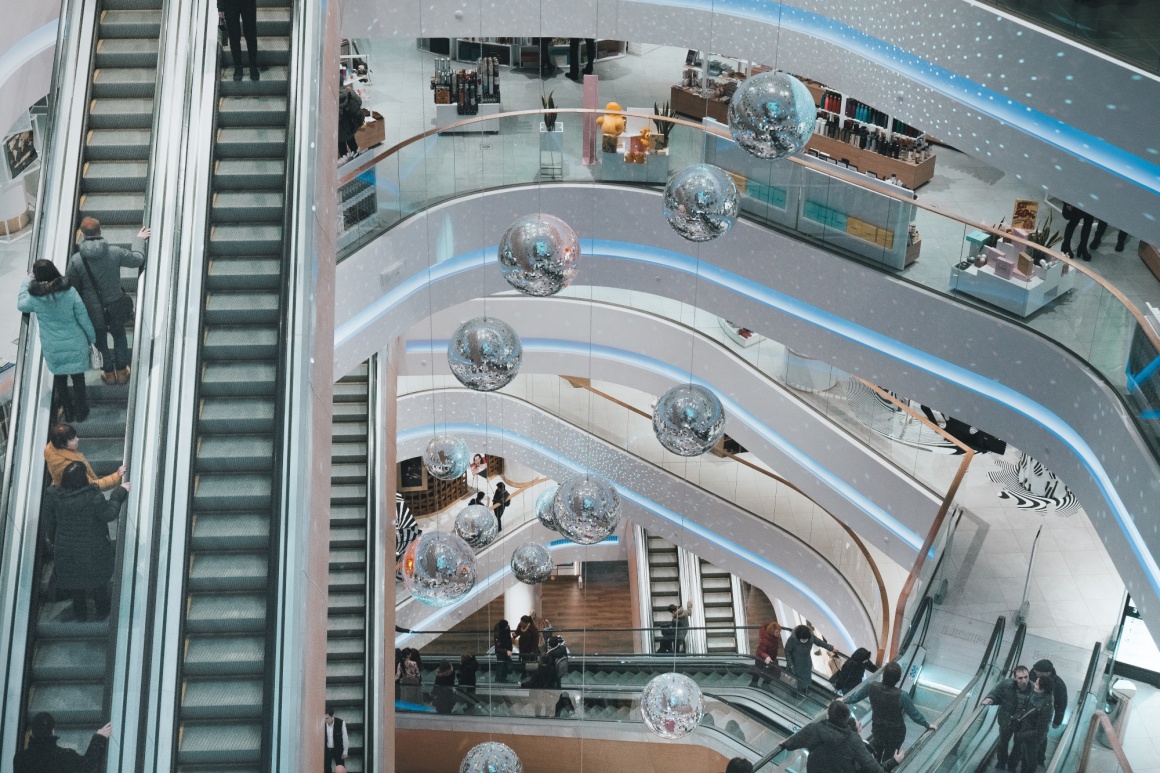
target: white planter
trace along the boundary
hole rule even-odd
[[[563,124],[558,122],[550,132],[542,121],[539,128],[540,172],[542,177],[555,179],[563,177]]]

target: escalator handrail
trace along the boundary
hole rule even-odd
[[[1076,696],[1071,718],[1059,740],[1054,754],[1047,762],[1046,769],[1047,773],[1057,773],[1063,770],[1070,759],[1072,746],[1080,735],[1084,723],[1080,721],[1085,712],[1084,707],[1090,700],[1094,703],[1106,687],[1106,682],[1110,680],[1112,653],[1103,648],[1100,642],[1096,642],[1093,646],[1092,652],[1082,685]],[[1104,660],[1104,656],[1108,656],[1105,666],[1108,673],[1102,681],[1099,689],[1095,690],[1097,677],[1101,674],[1101,664]]]

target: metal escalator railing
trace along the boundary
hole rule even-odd
[[[1084,750],[1084,734],[1095,714],[1102,711],[1114,669],[1115,649],[1103,648],[1099,642],[1093,645],[1091,658],[1082,684],[1074,699],[1072,712],[1053,754],[1046,764],[1046,773],[1060,773],[1076,770]]]

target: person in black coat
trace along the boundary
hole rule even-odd
[[[498,527],[497,532],[502,532],[502,517],[506,509],[510,504],[511,498],[504,483],[501,481],[496,484],[496,489],[492,498],[493,506],[492,508],[497,521]]]
[[[506,682],[509,668],[512,661],[513,639],[509,623],[504,619],[498,622],[493,630],[494,652],[497,663],[496,668],[496,674],[493,681],[498,682]]]
[[[241,81],[243,77],[243,69],[241,61],[241,36],[245,35],[250,77],[252,81],[259,81],[257,30],[257,0],[218,0],[219,13],[224,17],[234,70],[233,81]]]
[[[452,714],[455,702],[454,688],[455,684],[455,670],[449,660],[442,659],[434,674],[434,684],[431,695],[433,704],[437,713],[442,714]]]
[[[127,481],[113,490],[107,501],[97,487],[89,483],[85,463],[72,461],[64,470],[59,488],[50,488],[45,499],[44,525],[53,546],[58,591],[71,593],[73,609],[78,621],[88,620],[87,600],[90,595],[94,598],[98,621],[107,618],[111,609],[109,585],[114,567],[114,549],[109,537],[107,524],[116,520],[131,487]]]
[[[475,692],[477,681],[477,673],[479,669],[479,665],[477,660],[473,654],[463,653],[458,671],[458,683],[460,687],[470,694]]]
[[[13,773],[40,773],[45,770],[54,773],[93,773],[104,769],[108,743],[112,728],[111,722],[93,734],[84,757],[72,749],[59,747],[54,732],[54,717],[45,711],[32,716],[31,724],[31,735],[27,747],[14,755]]]
[[[355,138],[358,130],[364,123],[364,116],[362,112],[363,103],[361,98],[351,87],[341,86],[339,102],[338,139],[339,144],[338,155],[340,159],[351,157],[359,152],[359,147]]]
[[[1030,678],[1033,683],[1041,676],[1049,676],[1051,680],[1051,698],[1050,703],[1053,709],[1050,728],[1059,728],[1063,721],[1067,710],[1068,696],[1066,685],[1057,673],[1052,662],[1045,659],[1036,662],[1032,668]],[[1039,749],[1038,763],[1043,764],[1045,760],[1046,742]]]
[[[867,671],[872,673],[877,671],[877,667],[871,660],[871,653],[866,648],[858,648],[833,676],[831,682],[838,694],[846,694],[861,684]]]

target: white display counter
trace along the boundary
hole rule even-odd
[[[1036,267],[1036,274],[1026,281],[998,276],[990,264],[979,267],[972,265],[965,269],[952,268],[949,288],[954,291],[962,292],[1020,316],[1025,317],[1046,306],[1073,288],[1077,272],[1069,270],[1068,265],[1057,261],[1044,269]]]
[[[461,121],[479,117],[499,114],[503,109],[502,103],[480,103],[478,107],[478,113],[474,115],[459,115],[457,104],[436,104],[435,127],[441,129]],[[499,121],[483,121],[456,128],[445,133],[497,133],[500,127]]]

